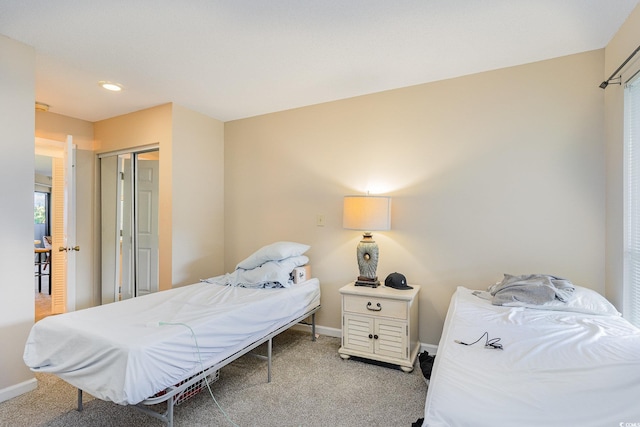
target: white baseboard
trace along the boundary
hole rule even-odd
[[[329,336],[339,338],[341,338],[341,329],[332,328],[316,325],[316,334]],[[293,326],[292,329],[297,330],[307,331],[311,332],[311,325],[303,324],[299,323],[299,324]]]
[[[36,389],[37,387],[37,380],[34,378],[30,379],[21,383],[10,386],[0,390],[0,402],[3,402],[23,394]]]
[[[438,346],[436,345],[421,343],[420,346],[420,351],[421,353],[425,351],[426,351],[430,354],[428,355],[433,355],[437,354]]]
[[[327,327],[316,325],[316,334],[329,336],[339,338],[343,335],[341,329]],[[420,353],[426,351],[431,355],[436,355],[438,346],[430,344],[420,343]],[[300,323],[292,327],[292,329],[297,330],[307,331],[311,332],[311,325],[304,324],[300,324]]]

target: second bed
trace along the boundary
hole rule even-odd
[[[559,426],[607,426],[630,425],[640,422],[640,330],[621,317],[612,305],[596,292],[577,286],[569,303],[552,303],[535,307],[514,307],[496,306],[484,298],[486,293],[458,287],[451,300],[427,393],[424,426]]]

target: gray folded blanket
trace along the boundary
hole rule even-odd
[[[565,302],[570,298],[575,288],[571,282],[565,279],[549,275],[535,274],[515,276],[504,273],[504,279],[500,282],[488,288],[488,290],[492,296],[492,305],[514,305],[514,303],[523,303],[540,305],[556,299]]]

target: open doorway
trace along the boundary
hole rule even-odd
[[[35,299],[35,322],[51,314],[51,283],[49,279],[51,275],[51,239],[51,217],[50,213],[52,186],[52,157],[44,155],[35,155],[34,196],[34,277]]]
[[[66,142],[51,140],[35,137],[35,155],[51,158],[51,186],[49,198],[49,234],[51,238],[51,249],[46,253],[50,256],[47,268],[48,278],[50,285],[51,314],[56,314],[75,310],[75,256],[68,256],[68,251],[79,251],[79,246],[73,246],[75,239],[75,149],[73,143],[72,136],[68,135]],[[43,294],[36,287],[36,293]],[[34,248],[34,255],[38,249]]]

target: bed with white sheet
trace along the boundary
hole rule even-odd
[[[299,254],[288,256],[278,253],[268,257],[281,259],[253,259],[246,269],[238,267],[235,273],[211,278],[194,284],[118,302],[45,318],[34,325],[25,346],[24,361],[33,371],[51,373],[97,398],[125,405],[144,403],[154,404],[166,400],[175,392],[175,385],[206,370],[219,369],[264,342],[268,342],[270,363],[272,337],[315,313],[320,308],[320,288],[318,279],[314,278],[294,284],[289,275],[295,266],[307,264],[308,258]],[[172,424],[172,406],[162,421]],[[258,274],[259,268],[269,273]]]
[[[612,305],[596,292],[575,285],[573,293],[564,302],[557,299],[544,304],[514,303],[510,306],[492,305],[492,294],[458,287],[451,300],[426,397],[424,426],[492,426],[568,426],[595,427],[640,424],[640,330],[622,318]]]

